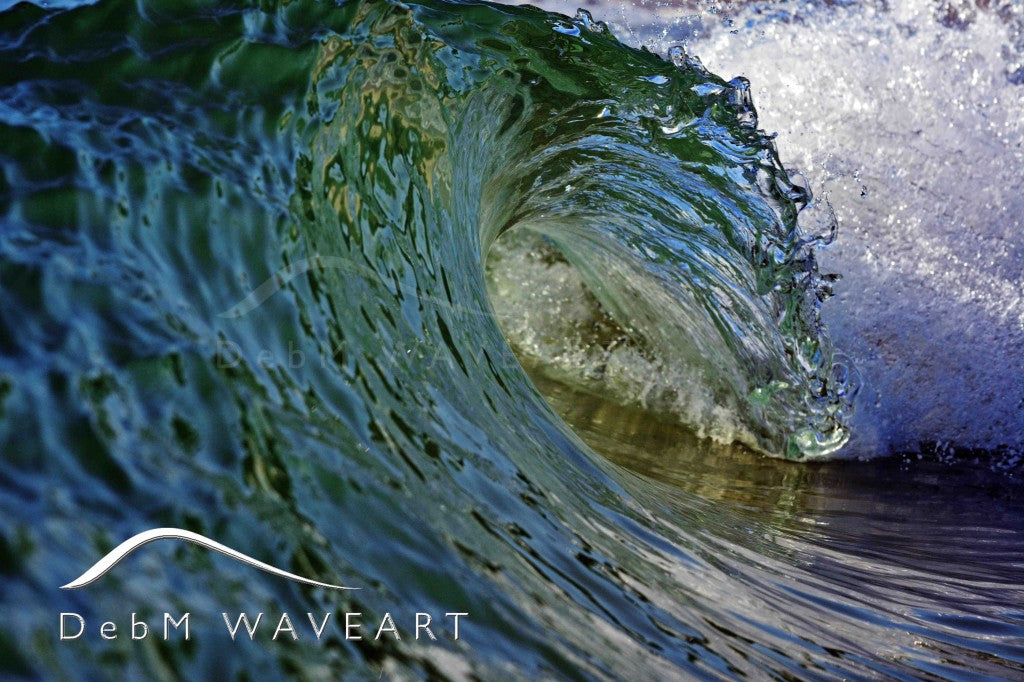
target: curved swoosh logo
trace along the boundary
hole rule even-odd
[[[140,547],[156,540],[169,539],[189,542],[219,553],[268,573],[304,584],[332,589],[349,590],[360,588],[337,585],[317,581],[294,574],[260,561],[197,533],[177,528],[156,528],[138,534],[123,542],[99,560],[88,570],[75,580],[62,586],[61,589],[78,589],[86,586],[99,579],[130,554]]]

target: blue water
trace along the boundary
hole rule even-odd
[[[624,45],[596,19],[498,5],[439,2],[134,3],[103,0],[89,4],[6,6],[0,13],[0,421],[5,466],[0,469],[0,670],[5,677],[35,679],[200,678],[825,678],[1014,677],[1024,674],[1024,502],[1013,438],[982,442],[966,437],[936,448],[934,430],[867,463],[844,459],[873,420],[879,363],[860,352],[852,314],[829,320],[829,306],[852,310],[831,270],[819,266],[837,223],[781,159],[747,81],[711,74],[684,49],[660,55]],[[187,542],[161,540],[139,548],[87,587],[60,590],[124,540],[154,528],[186,529],[292,574],[353,591],[300,583]],[[232,638],[230,622],[242,612],[265,615],[257,635]],[[83,635],[61,640],[62,611],[84,619]],[[163,633],[163,616],[188,612],[192,631]],[[431,615],[436,639],[416,638],[418,613]],[[358,614],[360,639],[346,636],[345,615]],[[119,637],[104,639],[102,622],[115,622]],[[452,613],[464,613],[456,640]]]

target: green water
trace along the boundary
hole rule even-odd
[[[817,311],[829,284],[817,271],[813,248],[830,236],[805,234],[796,221],[807,192],[791,184],[757,123],[745,82],[723,80],[686,61],[626,48],[592,20],[476,3],[134,3],[115,1],[50,9],[19,3],[0,16],[0,438],[3,445],[0,666],[5,675],[33,678],[598,678],[952,674],[971,666],[996,675],[1020,671],[1020,498],[1014,478],[982,479],[1005,496],[968,505],[971,571],[950,568],[937,548],[956,547],[932,510],[954,495],[944,486],[905,506],[888,507],[887,468],[848,496],[830,487],[831,470],[765,459],[754,451],[794,459],[827,457],[843,444],[856,381],[851,369],[836,365]],[[574,268],[615,325],[680,376],[673,386],[693,391],[646,427],[657,447],[624,427],[655,416],[572,397],[581,387],[532,381],[505,338],[486,285],[485,256],[500,234],[543,235]],[[185,528],[300,576],[360,589],[339,592],[282,580],[193,545],[164,541],[141,548],[88,588],[59,590],[127,537],[157,527]],[[368,624],[358,640],[334,624],[318,639],[304,623],[296,636],[231,639],[221,613],[281,615],[358,614]],[[192,613],[192,636],[128,638],[133,612],[158,631],[163,613]],[[923,552],[883,553],[863,522],[912,536]],[[59,640],[59,613],[79,613],[89,626],[82,638]],[[415,616],[432,614],[438,639],[415,639]],[[401,636],[372,636],[390,613]],[[98,626],[116,620],[123,636],[103,640]],[[905,476],[909,487],[933,470],[923,465]],[[448,613],[467,613],[458,640]],[[612,409],[607,427],[583,414]],[[834,499],[841,508],[814,509],[814,499]],[[717,442],[682,435],[713,430]]]

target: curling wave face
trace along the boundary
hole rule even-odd
[[[584,12],[573,22],[539,23],[492,15],[489,37],[441,26],[433,43],[408,56],[329,50],[318,62],[314,81],[345,70],[341,87],[316,89],[316,99],[331,98],[337,109],[313,139],[312,167],[331,169],[310,178],[314,195],[331,201],[305,201],[307,248],[360,261],[352,246],[384,241],[378,262],[366,263],[374,277],[387,277],[396,255],[413,265],[412,280],[396,284],[395,296],[431,297],[459,309],[478,309],[482,277],[481,256],[502,231],[526,229],[545,235],[569,259],[616,321],[644,340],[660,360],[680,376],[675,412],[687,425],[791,459],[827,456],[849,437],[842,420],[854,394],[844,367],[833,367],[831,350],[818,319],[818,304],[829,286],[818,275],[811,246],[831,235],[805,235],[796,224],[797,210],[809,199],[804,189],[789,182],[769,141],[758,129],[746,81],[722,82],[678,53],[670,64],[653,55],[626,50]],[[424,224],[433,253],[397,227],[411,221]],[[458,271],[459,290],[430,274],[434,264]],[[468,338],[491,320],[478,316],[454,322]],[[393,136],[406,141],[400,171],[392,169]],[[430,335],[416,316],[411,333]],[[486,62],[468,73],[463,60]]]
[[[794,459],[828,457],[844,444],[856,380],[836,362],[817,315],[829,281],[818,274],[812,248],[832,233],[797,225],[808,192],[788,178],[758,125],[745,80],[723,82],[679,51],[663,58],[623,46],[591,18],[469,3],[301,2],[202,5],[112,1],[57,10],[21,4],[0,13],[0,165],[0,348],[0,433],[9,464],[0,473],[5,611],[18,614],[0,630],[5,672],[93,677],[144,668],[147,673],[342,672],[500,676],[749,675],[929,670],[982,656],[992,670],[1019,664],[1019,616],[996,609],[1020,548],[1018,535],[1006,540],[1007,553],[979,563],[994,602],[940,604],[944,594],[969,592],[973,577],[917,566],[893,603],[844,597],[831,574],[882,579],[897,571],[884,557],[846,564],[871,538],[837,549],[817,545],[802,516],[821,503],[817,476],[778,469],[767,516],[636,476],[595,455],[561,420],[527,377],[502,334],[485,283],[484,256],[501,234],[538,237],[571,265],[600,307],[645,354],[680,377],[659,407],[695,431]],[[52,615],[69,607],[56,590],[127,537],[157,526],[184,529],[318,582],[364,589],[326,595],[304,584],[255,581],[245,568],[183,549],[156,566],[134,557],[74,597],[74,609],[94,622],[130,603],[154,610],[345,610],[379,615],[393,609],[471,612],[463,640],[426,645],[407,639],[272,643],[225,661],[226,633],[161,644],[144,660],[130,641],[52,643]],[[948,613],[980,618],[984,627],[961,629],[948,647]],[[912,630],[937,648],[923,655],[901,637]],[[933,593],[911,590],[922,575],[936,578]],[[892,650],[873,652],[865,642],[885,640]],[[692,452],[718,452],[703,439]]]

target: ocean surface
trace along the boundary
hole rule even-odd
[[[22,679],[540,679],[995,679],[1024,677],[1024,181],[1024,12],[1018,3],[648,3],[535,7],[465,2],[203,2],[0,2],[0,634],[0,677]],[[61,590],[124,540],[154,528],[182,529],[332,589],[275,576],[197,545],[165,539],[139,548],[90,585]],[[236,636],[229,621],[242,612],[265,619],[258,634]],[[164,615],[190,614],[190,637],[166,628]],[[434,619],[431,637],[420,636],[421,613]],[[345,614],[367,624],[353,638]]]

